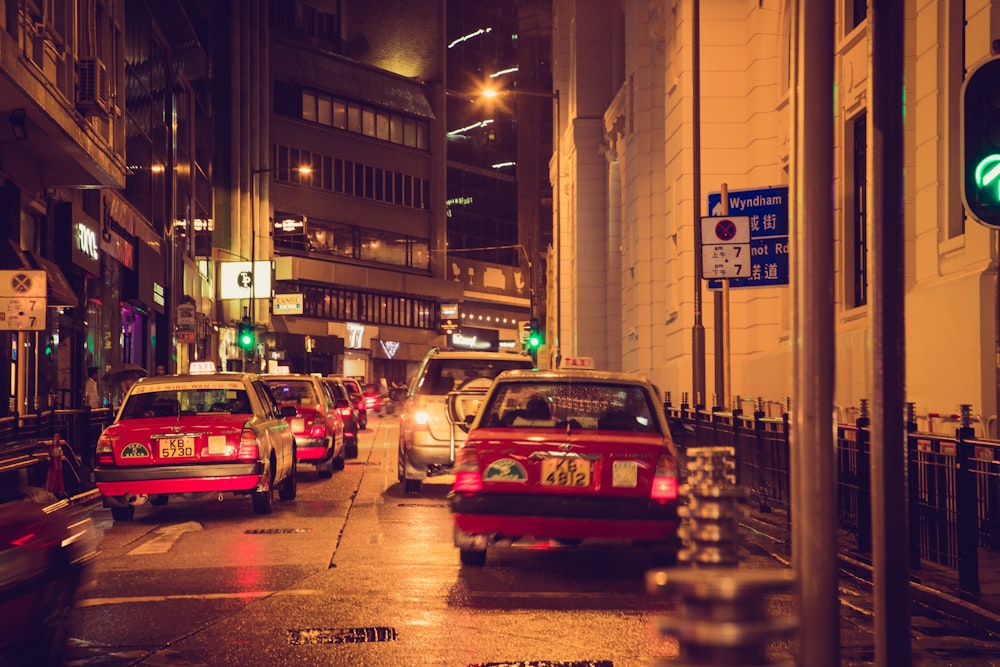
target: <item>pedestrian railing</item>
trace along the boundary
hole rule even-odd
[[[1000,441],[977,438],[970,424],[968,406],[964,406],[954,435],[920,432],[909,406],[907,439],[910,569],[917,569],[932,564],[955,572],[960,590],[970,593],[979,593],[980,551],[994,561],[993,555],[1000,557]],[[678,408],[671,405],[669,397],[665,405],[675,442],[682,448],[731,446],[735,450],[737,481],[745,490],[747,501],[761,512],[773,513],[774,522],[790,524],[789,417],[787,410],[781,418],[769,417],[760,409],[750,415],[691,407],[684,402]],[[837,424],[836,453],[839,527],[855,537],[857,552],[871,554],[872,538],[870,421],[864,401],[854,422]]]

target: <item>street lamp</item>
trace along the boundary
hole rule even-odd
[[[257,292],[256,270],[257,266],[256,246],[257,230],[257,214],[260,203],[257,197],[257,189],[256,184],[259,174],[268,174],[276,172],[284,167],[260,167],[252,170],[250,184],[251,241],[250,248],[250,259],[251,265],[250,274],[251,278],[250,292],[249,327],[250,331],[256,331],[255,312]],[[312,174],[312,168],[306,164],[297,167],[283,168],[304,175]]]
[[[484,87],[479,93],[479,97],[485,101],[492,102],[503,96],[538,98],[555,102],[555,114],[553,122],[553,141],[556,169],[552,200],[553,222],[553,244],[555,248],[553,262],[555,266],[553,270],[555,297],[552,309],[546,308],[547,313],[553,311],[554,335],[548,337],[557,355],[555,360],[557,364],[561,335],[561,318],[560,243],[561,237],[560,230],[561,208],[557,199],[560,195],[561,151],[559,124],[561,115],[559,91],[530,90],[522,88],[500,89],[492,87]],[[531,305],[531,317],[537,317],[534,299],[534,285],[538,283],[535,273],[537,269],[536,263],[530,260],[530,256],[537,255],[540,232],[536,216],[532,217],[536,221],[530,232],[528,244],[531,252],[525,251],[530,278],[532,296]],[[522,179],[522,165],[518,167],[518,183],[530,182],[531,176],[527,175]],[[518,139],[519,149],[523,139],[522,132],[529,123],[519,123]],[[529,117],[520,118],[520,114],[514,113],[515,118],[525,120]]]

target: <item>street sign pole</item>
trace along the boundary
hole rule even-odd
[[[727,276],[723,281],[721,293],[722,307],[722,325],[721,329],[722,343],[722,374],[720,405],[724,411],[729,409],[731,391],[730,342],[730,280]],[[729,212],[728,199],[728,187],[726,183],[722,183],[721,190],[722,214],[728,216]]]

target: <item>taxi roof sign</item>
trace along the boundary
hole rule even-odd
[[[212,361],[195,361],[190,363],[189,368],[189,374],[207,374],[216,372],[216,364]]]

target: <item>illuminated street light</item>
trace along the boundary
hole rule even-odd
[[[283,168],[302,175],[308,175],[312,173],[312,168],[306,164],[301,166],[289,168],[285,167],[263,167],[252,170],[250,182],[251,240],[250,254],[251,270],[250,301],[249,318],[246,325],[251,331],[255,331],[255,312],[257,292],[256,267],[257,262],[256,251],[257,225],[256,220],[259,203],[257,199],[257,179],[260,174],[276,172]],[[241,339],[241,347],[245,348]]]

